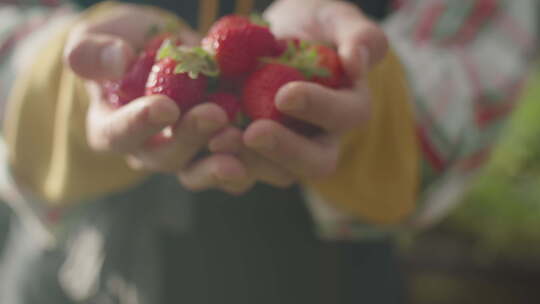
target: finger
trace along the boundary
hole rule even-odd
[[[77,75],[83,78],[99,81],[109,79],[117,79],[122,76],[130,62],[133,60],[135,52],[131,46],[125,40],[109,35],[88,35],[66,50],[66,59],[69,66]]]
[[[213,188],[219,188],[227,192],[235,194],[241,193],[250,188],[255,182],[249,179],[244,165],[234,157],[226,154],[214,154],[195,163],[181,171],[178,175],[181,184],[188,189],[194,191],[198,191]]]
[[[216,153],[229,153],[236,154],[246,166],[250,177],[256,180],[261,181],[274,186],[282,188],[291,186],[295,180],[294,176],[288,171],[267,159],[263,158],[258,154],[250,150],[245,148],[242,137],[242,131],[234,127],[229,127],[214,137],[209,144],[209,151]]]
[[[99,102],[92,103],[89,110],[87,121],[87,134],[89,143],[94,149],[102,151],[112,151],[124,153],[129,153],[140,149],[150,138],[179,119],[180,113],[179,109],[173,101],[165,96],[159,95],[155,95],[140,98],[116,110],[112,111],[106,104]]]
[[[64,55],[69,66],[81,77],[94,80],[115,79],[120,77],[134,57],[135,49],[142,47],[152,29],[163,27],[163,20],[154,12],[133,5],[123,4],[114,9],[101,19],[87,20],[80,23],[72,30],[68,38]]]
[[[326,3],[326,0],[311,0],[309,1],[272,1],[272,4],[264,11],[263,16],[270,24],[272,33],[279,38],[292,38],[292,37],[304,40],[306,39],[310,40],[315,39],[319,31],[315,16],[320,6]]]
[[[245,164],[251,177],[256,180],[263,182],[276,187],[283,188],[291,186],[295,181],[294,175],[289,171],[257,153],[248,149],[243,149],[240,158]]]
[[[242,136],[242,132],[240,129],[233,127],[227,127],[215,136],[209,141],[208,148],[211,152],[218,153],[224,153],[237,154],[241,151],[243,147]]]
[[[349,3],[338,1],[334,1],[324,6],[319,12],[317,18],[325,40],[334,43],[338,48],[339,54],[344,62],[344,66],[349,76],[353,79],[359,78],[366,70],[371,65],[381,60],[387,52],[388,46],[388,41],[382,29],[361,12],[355,5]]]
[[[246,146],[256,151],[265,157],[285,168],[301,178],[320,178],[328,175],[334,172],[337,164],[338,154],[338,145],[335,143],[321,143],[301,136],[288,129],[275,121],[265,120],[259,120],[251,124],[246,131],[243,138]]]
[[[359,125],[368,119],[370,112],[370,102],[369,95],[366,88],[362,86],[357,87],[356,90],[333,90],[314,83],[302,82],[292,82],[282,87],[278,92],[276,96],[276,106],[282,112],[292,116],[311,123],[328,131],[346,131]]]
[[[125,4],[117,7],[106,16],[98,20],[88,20],[80,23],[70,33],[65,50],[65,59],[69,66],[81,77],[94,80],[115,79],[120,77],[134,58],[135,50],[142,47],[153,31],[160,31],[166,28],[165,18],[154,11],[132,5]],[[189,29],[182,29],[177,34],[190,45],[197,40],[197,35]]]
[[[132,154],[132,158],[137,159],[144,168],[150,170],[164,172],[174,172],[183,169],[207,144],[210,138],[227,125],[227,118],[226,114],[218,105],[210,103],[198,105],[192,109],[181,119],[179,123],[172,131],[171,138],[164,144],[146,146]]]

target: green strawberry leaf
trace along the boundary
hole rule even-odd
[[[176,60],[178,59],[177,48],[172,42],[170,39],[166,39],[161,46],[157,53],[156,58],[157,60],[161,60],[166,58],[170,58]]]
[[[298,47],[295,42],[289,41],[285,52],[278,58],[267,57],[259,59],[262,63],[278,63],[292,67],[298,70],[308,79],[315,77],[330,77],[331,73],[327,68],[323,67],[319,64],[320,60],[320,57],[313,44],[307,41],[300,41]]]
[[[313,67],[315,68],[311,68],[301,69],[301,70],[308,79],[310,78],[317,77],[324,77],[322,78],[330,77],[331,75],[330,71],[326,68],[322,67]]]
[[[190,78],[196,79],[200,73],[210,77],[217,77],[219,74],[219,69],[213,57],[206,51],[200,47],[191,47],[191,48],[183,46],[178,47],[173,45],[171,41],[166,40],[158,52],[157,59],[160,60],[167,58],[171,58],[177,62],[174,72],[177,74],[188,73]]]
[[[189,77],[192,79],[197,79],[199,74],[198,72],[193,71],[189,71],[187,72]]]

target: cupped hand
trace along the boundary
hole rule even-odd
[[[199,152],[205,149],[210,138],[219,130],[227,125],[226,113],[218,105],[206,103],[198,105],[184,114],[169,97],[158,95],[141,97],[119,108],[112,107],[104,98],[99,83],[104,80],[120,79],[135,56],[137,50],[142,48],[150,31],[166,27],[165,19],[153,10],[141,6],[121,4],[115,7],[103,18],[84,21],[78,24],[71,32],[65,50],[65,59],[68,66],[79,76],[86,80],[90,102],[87,118],[87,137],[90,146],[97,151],[121,153],[134,168],[163,172],[169,172],[177,174],[187,166]],[[183,44],[194,45],[199,42],[199,37],[191,30],[184,28],[177,33]],[[217,175],[235,176],[235,172],[225,168],[223,175],[219,166]]]
[[[280,187],[286,187],[298,180],[323,178],[335,172],[341,152],[341,140],[344,134],[363,125],[370,117],[371,100],[366,80],[366,74],[370,68],[384,57],[388,47],[386,37],[382,30],[356,7],[348,3],[340,1],[312,0],[308,1],[288,0],[278,1],[266,11],[264,17],[270,21],[274,33],[281,38],[297,38],[334,44],[337,49],[348,76],[352,82],[352,86],[346,89],[334,90],[314,83],[304,82],[291,82],[280,89],[275,100],[277,108],[284,113],[320,127],[324,132],[320,135],[313,137],[306,137],[294,132],[277,122],[269,120],[256,120],[244,132],[230,126],[211,139],[209,147],[217,155],[192,165],[189,170],[182,173],[180,180],[191,189],[224,188],[235,190],[228,192],[240,193],[249,190],[257,181]],[[235,167],[239,174],[223,183],[211,176],[206,169],[221,167]],[[227,158],[220,157],[225,153],[229,154]]]

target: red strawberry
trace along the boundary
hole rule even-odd
[[[271,63],[264,66],[249,76],[246,80],[243,90],[242,107],[247,116],[253,120],[260,119],[269,119],[277,121],[292,129],[305,134],[312,134],[317,128],[292,117],[286,115],[279,111],[275,104],[275,97],[279,89],[284,85],[293,81],[305,81],[306,79],[301,72],[294,68],[289,66],[277,63]]]
[[[315,76],[309,80],[318,83],[325,86],[337,89],[346,85],[346,80],[347,78],[339,56],[335,50],[326,46],[322,45],[318,45],[314,47],[318,55],[318,63],[319,67],[325,68],[329,71],[329,75],[326,77],[319,76]]]
[[[246,22],[246,18],[235,16],[230,16],[220,19],[210,31],[208,35],[203,39],[202,44],[205,49],[214,55],[223,79],[237,82],[258,67],[260,57],[276,56],[279,46],[274,36],[267,27],[260,26],[250,22]]]
[[[122,79],[113,81],[105,81],[102,83],[103,93],[106,100],[114,106],[118,107],[126,104],[135,99],[144,95],[145,86],[147,79],[155,60],[155,53],[149,52],[143,52],[135,60]]]
[[[105,81],[102,83],[103,93],[106,99],[114,106],[118,107],[126,104],[133,100],[142,96],[145,94],[145,87],[148,77],[154,63],[157,52],[160,47],[165,40],[172,37],[172,34],[166,33],[153,38],[145,45],[144,49],[135,60],[121,80]],[[174,39],[174,45],[180,45],[180,40]]]
[[[160,49],[157,56],[159,60],[152,68],[146,84],[146,95],[161,94],[168,96],[175,101],[182,111],[186,111],[195,105],[203,101],[205,96],[208,85],[208,76],[213,76],[217,75],[217,69],[214,62],[206,52],[200,48],[196,48],[174,47],[171,42],[166,42]]]
[[[208,81],[205,75],[200,74],[195,78],[191,78],[188,73],[178,73],[177,70],[178,62],[171,58],[166,58],[159,61],[153,66],[146,85],[146,95],[162,94],[167,96],[174,100],[181,109],[182,111],[186,111],[190,108],[199,103],[202,102],[205,96]]]
[[[208,37],[216,35],[219,35],[223,32],[229,29],[234,27],[243,26],[251,24],[250,19],[244,16],[238,15],[228,15],[221,18],[214,23],[209,30],[206,36]]]
[[[318,83],[325,86],[337,89],[348,85],[349,83],[347,78],[339,56],[335,50],[327,46],[314,44],[296,39],[285,40],[287,43],[287,48],[276,61],[296,68],[304,74],[308,80]]]
[[[230,122],[236,122],[240,113],[240,100],[234,95],[230,93],[224,92],[218,92],[208,96],[207,99],[209,101],[217,104],[222,107],[222,108],[227,114],[228,118]]]

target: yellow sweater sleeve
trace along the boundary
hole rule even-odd
[[[5,123],[5,138],[8,148],[9,165],[17,183],[41,199],[53,205],[61,205],[121,190],[142,180],[147,174],[130,169],[121,155],[95,153],[87,144],[86,133],[86,114],[89,102],[83,82],[63,64],[63,52],[69,28],[63,32],[52,38],[43,49],[39,51],[30,69],[17,78],[14,89],[10,95]],[[81,18],[99,18],[109,11],[115,3],[103,3],[87,11]],[[186,26],[174,17],[163,12],[164,17],[171,20],[170,27]]]
[[[342,141],[342,152],[336,173],[324,180],[306,181],[308,187],[337,209],[353,215],[363,221],[376,224],[395,224],[402,220],[414,210],[419,180],[419,158],[410,98],[404,72],[398,59],[393,52],[389,52],[385,59],[369,73],[368,82],[372,99],[372,116],[367,125],[362,126],[346,135]]]

